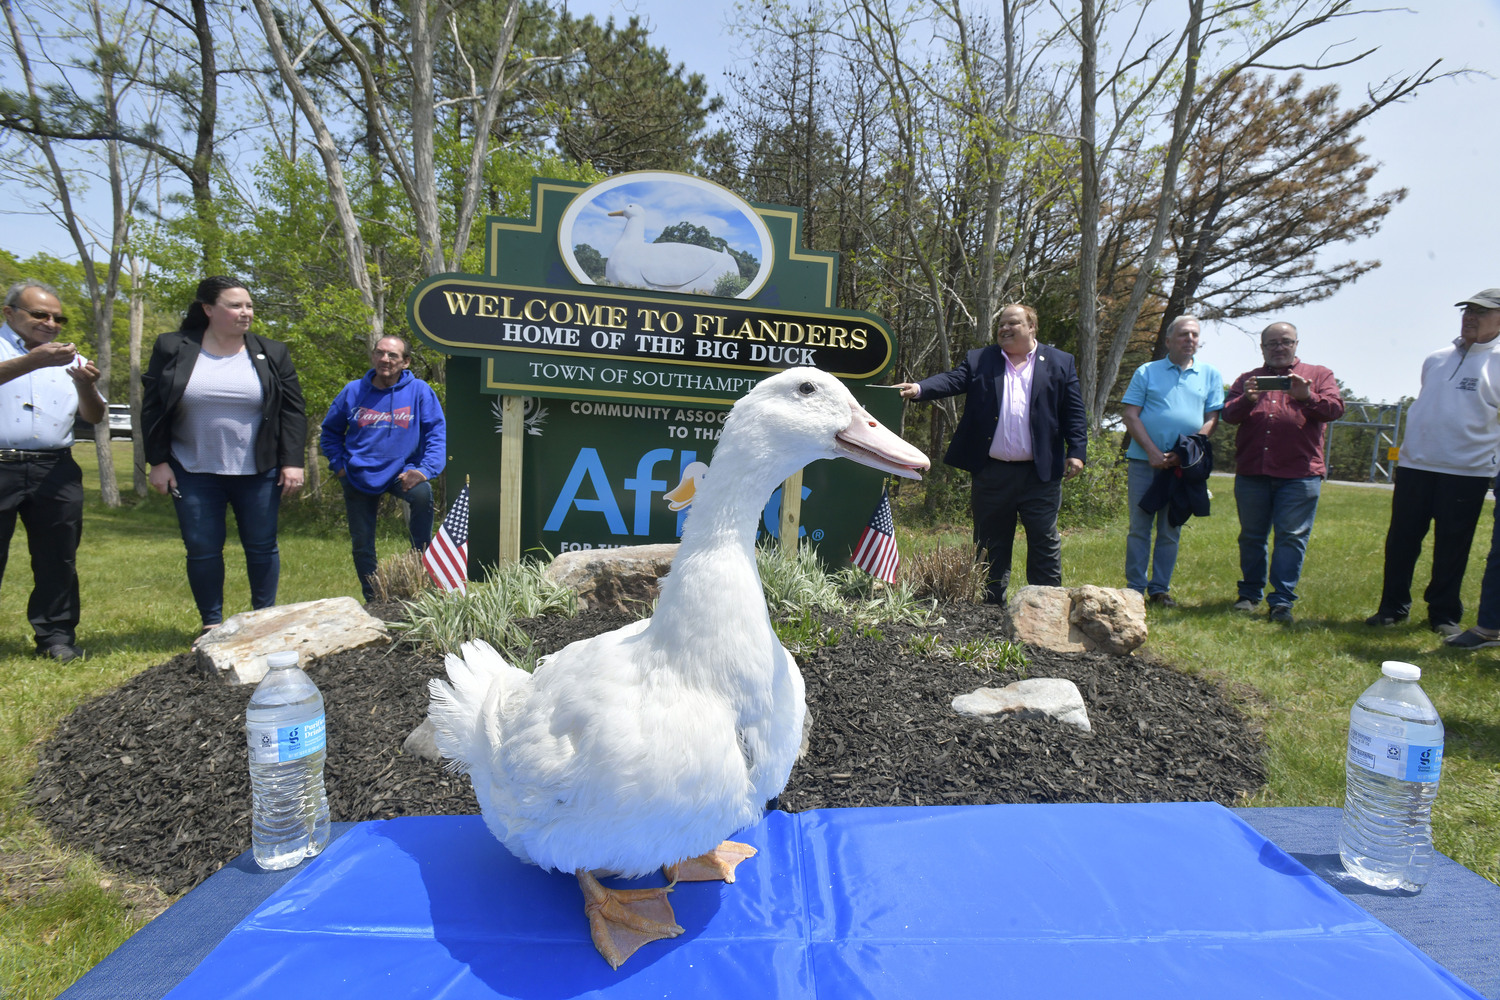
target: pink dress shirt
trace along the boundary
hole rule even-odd
[[[1029,420],[1030,399],[1037,347],[1033,347],[1019,367],[1005,354],[1006,369],[1004,389],[996,429],[989,453],[990,457],[998,460],[1014,462],[1034,460]]]

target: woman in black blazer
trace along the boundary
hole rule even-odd
[[[180,330],[158,336],[143,383],[142,421],[145,453],[152,488],[173,496],[187,555],[187,574],[205,631],[222,622],[226,509],[233,506],[245,555],[253,609],[274,606],[279,576],[277,521],[280,497],[302,488],[306,421],[303,394],[285,344],[252,333],[253,303],[243,284],[225,276],[202,280]]]

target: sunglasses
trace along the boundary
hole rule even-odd
[[[66,325],[69,318],[62,314],[56,314],[46,310],[22,309],[35,320],[42,321],[49,319],[53,320],[59,325]]]

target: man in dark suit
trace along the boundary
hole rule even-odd
[[[1037,316],[1030,306],[1013,304],[1003,307],[996,327],[996,344],[969,352],[958,368],[917,382],[897,385],[905,399],[930,400],[967,393],[966,406],[943,461],[972,473],[971,503],[976,546],[991,560],[986,601],[1003,604],[1008,584],[1017,519],[1025,529],[1028,543],[1027,580],[1031,585],[1061,585],[1061,541],[1056,522],[1061,501],[1061,480],[1079,474],[1086,460],[1087,420],[1073,356],[1036,340]]]

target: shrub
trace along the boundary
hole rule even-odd
[[[871,626],[888,622],[925,623],[934,617],[935,602],[923,602],[906,581],[891,586],[852,566],[830,573],[824,571],[813,546],[801,546],[794,558],[787,558],[773,545],[757,550],[757,564],[768,607],[774,616],[806,615],[817,609],[850,615],[858,626]]]
[[[1090,439],[1088,450],[1089,459],[1081,474],[1063,482],[1059,525],[1064,528],[1098,527],[1117,519],[1124,510],[1127,491],[1127,467],[1120,451],[1121,434],[1112,432],[1105,432]]]
[[[416,597],[432,585],[423,565],[421,553],[412,548],[379,561],[377,568],[370,581],[377,601],[408,600]]]
[[[442,653],[457,653],[464,642],[474,639],[485,639],[516,666],[531,671],[538,657],[528,638],[513,622],[550,613],[571,617],[577,614],[577,595],[569,588],[544,579],[542,564],[530,560],[491,568],[483,582],[470,583],[464,593],[427,589],[407,604],[408,621],[396,624],[409,642],[430,644]]]
[[[935,549],[918,553],[903,561],[901,575],[917,597],[934,599],[941,603],[977,603],[982,602],[987,581],[988,563],[978,558],[972,546],[941,546]]]
[[[718,279],[711,294],[718,297],[727,298],[733,298],[749,286],[749,280],[736,274],[725,274]]]

